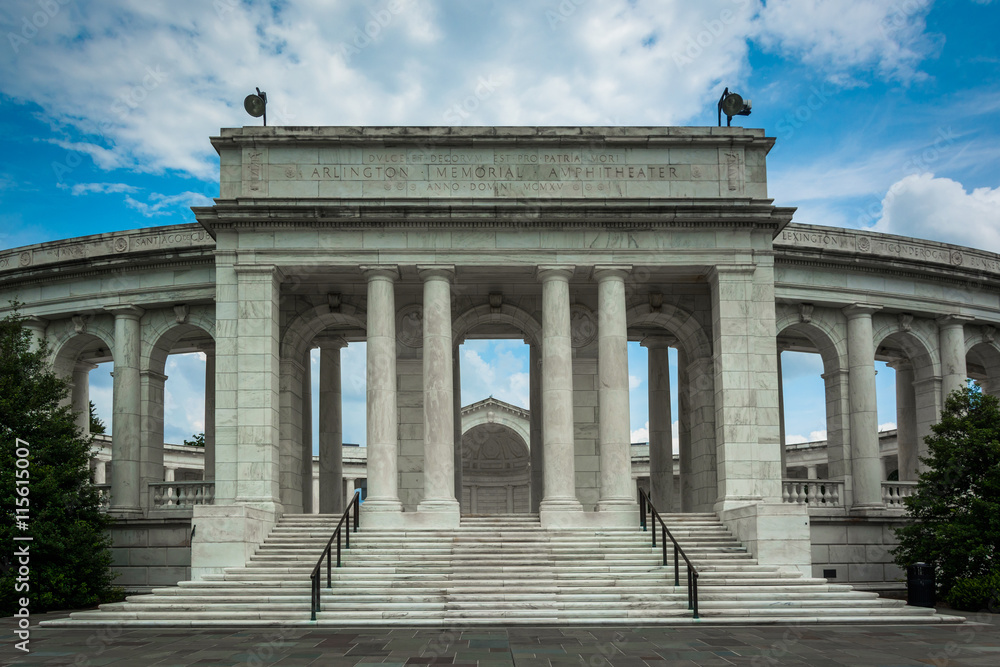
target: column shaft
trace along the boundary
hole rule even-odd
[[[73,371],[72,382],[72,408],[76,415],[76,424],[85,437],[90,434],[89,381],[89,372],[98,366],[84,362],[78,362]]]
[[[914,372],[912,366],[909,362],[901,361],[894,364],[896,375],[896,411],[897,433],[897,468],[900,481],[916,481],[919,466],[917,439],[915,394],[913,385],[914,379]]]
[[[847,316],[849,374],[848,378],[851,413],[850,419],[853,489],[854,508],[882,508],[881,485],[881,467],[879,453],[872,322],[871,315],[875,309],[867,306],[853,306],[843,310]]]
[[[779,347],[776,354],[777,366],[778,396],[779,414],[779,436],[781,456],[780,468],[782,478],[787,477],[787,457],[783,392],[782,362],[781,357],[782,351]]]
[[[582,511],[582,505],[576,497],[573,398],[573,372],[569,285],[568,281],[573,271],[571,266],[539,267],[539,277],[542,282],[542,367],[543,443],[545,463],[544,495],[539,512]]]
[[[302,508],[303,513],[313,513],[314,500],[313,495],[314,486],[313,481],[313,446],[312,409],[311,350],[307,349],[304,354],[302,363],[303,371],[301,379],[301,470],[300,479]]]
[[[694,492],[692,458],[690,415],[691,405],[690,394],[691,388],[689,380],[687,355],[682,348],[678,347],[677,355],[678,367],[678,428],[681,499],[681,512],[692,512],[696,501]]]
[[[649,336],[641,342],[648,350],[648,414],[650,477],[650,498],[659,512],[672,512],[674,492],[673,485],[673,448],[671,428],[671,407],[669,361],[669,339],[662,336]]]
[[[398,494],[397,460],[398,454],[398,426],[396,378],[396,348],[394,282],[399,276],[396,266],[363,267],[368,281],[367,320],[367,381],[368,497],[366,504],[366,512],[401,512],[402,506]]]
[[[206,357],[205,384],[205,413],[204,417],[205,431],[204,471],[203,476],[204,480],[210,481],[215,479],[215,375],[216,368],[215,353],[214,348],[205,351]]]
[[[342,427],[341,350],[344,345],[343,340],[321,341],[320,348],[319,425],[319,465],[320,513],[340,515],[344,510],[344,504],[342,484],[343,474],[342,447]]]
[[[458,515],[460,510],[455,491],[455,461],[452,327],[451,322],[451,281],[454,274],[454,266],[417,266],[423,282],[423,367],[424,487],[423,499],[418,505],[418,511],[431,512],[449,512]]]
[[[131,515],[141,514],[140,498],[141,424],[140,391],[140,323],[141,309],[126,306],[114,309],[115,323],[114,374],[113,380],[112,481],[110,512]]]
[[[462,406],[461,384],[460,349],[459,344],[453,340],[453,366],[452,370],[453,384],[454,459],[454,482],[455,496],[461,507],[463,495],[463,435],[461,410]]]
[[[601,490],[597,511],[626,510],[635,506],[631,489],[630,425],[626,307],[624,279],[631,267],[609,267],[597,266],[594,277],[598,280],[598,352],[599,408],[598,441],[601,471]]]
[[[967,370],[965,341],[964,322],[971,318],[950,316],[939,319],[939,341],[941,352],[942,374],[942,406],[947,397],[954,391],[964,388],[967,382]]]
[[[541,351],[538,344],[531,344],[529,348],[529,431],[530,481],[530,511],[538,514],[541,501],[544,496],[544,477],[545,473],[544,458],[544,450],[542,436],[542,415],[543,411],[541,396]]]

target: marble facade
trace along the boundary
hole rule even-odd
[[[651,492],[664,511],[715,512],[762,562],[811,573],[816,559],[810,516],[833,509],[857,521],[899,516],[892,500],[917,473],[922,437],[937,418],[946,393],[970,376],[997,391],[1000,257],[979,250],[868,232],[798,224],[766,195],[766,157],[774,142],[760,130],[737,128],[226,128],[212,142],[220,156],[220,196],[213,206],[194,208],[197,224],[137,230],[58,241],[0,252],[0,293],[24,302],[29,327],[48,342],[55,370],[74,383],[73,405],[85,405],[88,365],[114,360],[115,388],[109,511],[124,521],[148,518],[165,479],[162,410],[165,356],[200,349],[210,358],[212,427],[206,435],[205,501],[191,506],[193,576],[242,565],[281,515],[318,507],[335,513],[343,501],[338,375],[339,350],[346,342],[367,341],[367,494],[363,524],[412,529],[457,526],[466,503],[456,346],[466,339],[515,337],[528,343],[532,362],[526,469],[521,483],[545,527],[617,527],[637,524],[628,424],[627,341],[642,341],[650,350]],[[788,486],[778,362],[783,349],[815,352],[823,357],[828,441],[825,484]],[[878,358],[897,367],[900,485],[886,487],[875,417],[874,363]],[[321,347],[319,483],[310,484],[312,443],[307,354]],[[666,351],[679,352],[678,476],[673,475]]]

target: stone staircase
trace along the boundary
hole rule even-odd
[[[961,618],[936,615],[933,609],[917,608],[818,579],[780,573],[776,568],[757,564],[713,514],[664,515],[664,519],[699,571],[700,621],[687,608],[687,588],[673,586],[673,563],[663,568],[660,549],[651,547],[649,534],[636,530],[542,530],[536,515],[509,515],[464,518],[459,530],[405,532],[365,530],[352,535],[352,548],[344,553],[344,567],[333,570],[333,589],[322,588],[322,608],[315,623],[331,626],[405,625],[458,627],[470,625],[557,624],[830,623],[870,623],[961,622]],[[311,625],[309,575],[336,522],[335,517],[320,515],[290,515],[283,517],[246,567],[161,589],[42,625],[65,626],[108,624],[175,626],[248,626],[286,624]],[[682,560],[681,584],[687,583]]]

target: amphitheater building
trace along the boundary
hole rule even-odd
[[[193,208],[197,223],[81,237],[0,252],[0,303],[17,298],[37,339],[47,341],[54,369],[72,383],[72,402],[86,425],[89,371],[95,363],[114,361],[113,433],[95,464],[96,482],[107,482],[118,567],[135,590],[213,576],[246,566],[279,519],[304,513],[340,514],[350,492],[365,482],[360,531],[453,531],[472,515],[494,512],[532,516],[542,532],[638,530],[637,478],[661,514],[712,514],[761,566],[863,586],[891,586],[901,577],[888,552],[920,467],[921,444],[948,394],[974,377],[988,392],[1000,388],[1000,257],[980,250],[885,234],[794,223],[794,209],[776,205],[767,192],[766,158],[775,141],[757,129],[670,127],[247,127],[224,130],[210,141],[221,157],[220,194],[213,205]],[[530,406],[483,408],[481,424],[463,426],[457,345],[475,338],[517,338],[530,345]],[[162,437],[166,356],[193,350],[207,355],[205,444],[201,479],[177,479]],[[823,358],[827,441],[809,474],[790,477],[782,424],[781,351],[813,351]],[[341,441],[341,348],[353,341],[367,342],[367,445],[363,463]],[[630,440],[627,341],[649,348],[649,445],[639,474]],[[889,361],[896,370],[898,480],[888,481],[878,437],[874,361]],[[321,350],[317,472],[314,476],[309,354]],[[678,414],[671,414],[668,348],[677,353]]]

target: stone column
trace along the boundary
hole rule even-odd
[[[319,507],[320,496],[319,479],[318,474],[314,474],[311,479],[312,494],[311,499],[311,513],[318,514],[320,510]]]
[[[206,357],[205,384],[205,410],[204,423],[205,427],[204,448],[204,468],[203,479],[207,481],[215,481],[215,409],[216,361],[214,345],[204,349]]]
[[[600,457],[601,477],[600,498],[596,511],[626,511],[634,509],[636,504],[630,491],[631,472],[629,391],[627,343],[626,302],[624,280],[632,266],[608,266],[600,265],[595,267],[594,276],[598,283],[598,367],[599,401],[598,446]]]
[[[115,315],[115,335],[113,389],[112,456],[112,485],[109,511],[115,514],[137,516],[143,514],[140,502],[141,422],[140,393],[140,365],[141,337],[140,318],[144,311],[131,305],[106,308]]]
[[[300,479],[303,513],[313,513],[314,500],[313,465],[313,439],[311,361],[311,349],[307,348],[304,353],[301,383],[301,470]]]
[[[164,405],[165,397],[164,386],[168,376],[151,370],[142,370],[140,374],[140,408],[142,413],[140,440],[140,505],[144,508],[150,507],[149,484],[164,481]]]
[[[954,391],[964,388],[967,382],[967,369],[964,324],[974,318],[964,316],[950,315],[938,319],[942,369],[941,404],[943,405],[947,397]]]
[[[543,440],[542,435],[542,419],[541,378],[542,374],[541,359],[541,351],[538,344],[531,344],[529,348],[529,427],[530,485],[530,511],[538,514],[541,501],[544,496],[544,477],[545,473]]]
[[[94,475],[94,484],[99,485],[106,484],[106,465],[105,461],[101,459],[95,460]]]
[[[856,304],[843,309],[847,317],[848,345],[850,419],[853,489],[853,509],[883,508],[881,492],[881,471],[879,453],[872,320],[871,316],[879,307]]]
[[[818,478],[818,469],[817,465],[807,465],[807,479],[813,480]]]
[[[343,485],[343,466],[341,366],[341,350],[346,344],[342,338],[331,337],[318,340],[320,351],[319,420],[319,465],[320,513],[339,515],[344,512]]]
[[[650,497],[654,506],[658,511],[666,513],[675,511],[673,504],[674,491],[673,486],[673,448],[671,428],[672,417],[671,406],[669,364],[669,346],[672,341],[668,336],[646,336],[640,343],[648,349],[648,409],[649,427]]]
[[[690,397],[691,386],[689,380],[687,355],[679,345],[677,353],[678,367],[678,428],[681,498],[681,506],[680,511],[686,513],[692,512],[695,502],[693,479],[690,415],[691,404]]]
[[[912,365],[906,360],[896,360],[889,365],[896,370],[896,400],[897,444],[897,468],[900,481],[915,481],[917,477],[917,471],[919,467],[918,456],[916,420],[916,408],[914,386],[914,373]]]
[[[783,391],[783,386],[782,363],[781,358],[782,348],[778,346],[776,356],[777,367],[778,399],[779,435],[781,458],[780,466],[782,479],[787,476],[787,459],[786,442]]]
[[[72,408],[76,415],[76,423],[79,430],[87,437],[90,433],[90,422],[89,373],[98,366],[88,362],[78,361],[74,367],[72,379]]]
[[[418,512],[450,513],[456,526],[461,509],[455,491],[455,460],[452,326],[451,321],[451,284],[455,271],[452,265],[423,265],[416,267],[423,282],[423,367],[424,491],[422,500],[418,505]]]
[[[820,378],[824,379],[826,408],[828,478],[834,480],[843,480],[845,485],[844,497],[841,502],[850,507],[853,498],[852,461],[850,429],[849,372],[846,358],[838,361],[846,365],[842,368],[833,368],[823,373]]]
[[[398,452],[398,419],[396,393],[396,348],[394,283],[399,277],[398,267],[392,265],[361,266],[367,280],[368,289],[367,310],[367,422],[369,495],[365,505],[367,518],[376,513],[401,512],[402,506],[398,494],[397,460]]]
[[[569,278],[573,275],[574,267],[570,265],[538,266],[538,277],[542,283],[542,367],[543,443],[545,463],[544,497],[540,505],[543,525],[558,523],[558,518],[545,516],[582,511],[582,505],[575,495],[575,466],[572,345],[569,290]]]
[[[348,502],[352,500],[358,487],[356,478],[347,478],[346,481],[347,482],[346,489],[346,501]]]
[[[460,341],[453,341],[453,363],[452,372],[453,392],[454,452],[454,486],[456,499],[461,507],[463,492],[463,444],[461,383],[460,358]]]
[[[175,481],[176,468],[172,466],[164,466],[164,482],[171,482]]]

